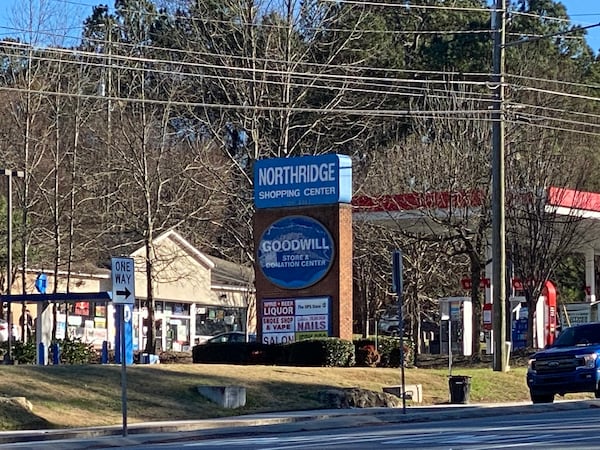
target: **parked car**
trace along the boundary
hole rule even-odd
[[[4,319],[0,319],[0,342],[4,342],[8,340],[8,322]],[[20,328],[17,324],[13,323],[12,326],[12,337],[13,341],[17,341],[21,340]]]
[[[383,334],[387,334],[393,336],[397,336],[399,333],[399,317],[396,313],[396,315],[387,315],[383,316],[379,319],[378,326],[378,332]]]
[[[9,332],[8,333],[9,328],[8,323],[5,319],[0,319],[0,342],[4,342],[8,340]]]
[[[238,331],[232,331],[219,334],[212,337],[201,343],[202,344],[227,343],[238,342],[246,342],[246,333]],[[256,336],[252,334],[248,334],[248,342],[256,342]]]

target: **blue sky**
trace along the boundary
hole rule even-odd
[[[60,13],[56,16],[57,24],[56,29],[66,30],[61,35],[68,35],[77,38],[81,32],[81,24],[84,18],[90,15],[94,5],[105,4],[114,5],[114,0],[37,0],[50,5]],[[600,0],[562,0],[574,23],[584,26],[600,23]],[[29,5],[29,0],[0,0],[0,38],[8,36],[15,36],[16,32],[14,22],[15,14],[21,17],[22,24],[24,5]],[[588,42],[597,54],[600,49],[600,26],[588,30]]]
[[[574,23],[579,25],[586,26],[600,23],[600,1],[596,0],[563,0],[561,1],[566,7],[569,15]],[[600,47],[600,26],[588,30],[588,43],[597,54]]]
[[[28,0],[0,0],[0,38],[18,36],[28,43],[33,40],[18,34],[20,30],[29,28],[27,24],[28,8],[30,4],[45,4],[44,14],[47,18],[43,20],[45,32],[53,32],[50,30],[57,30],[56,37],[68,36],[72,42],[76,42],[81,35],[83,20],[91,14],[93,6],[103,4],[114,5],[114,0],[36,0],[32,2]],[[40,17],[40,13],[37,11],[32,14],[33,17]]]

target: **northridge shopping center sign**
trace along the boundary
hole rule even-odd
[[[352,232],[351,214],[352,182],[351,159],[346,155],[326,154],[318,156],[307,156],[295,158],[276,158],[257,161],[254,168],[254,201],[256,207],[254,233],[256,252],[256,281],[258,334],[263,344],[287,343],[310,338],[333,336],[352,336],[351,279],[351,258]],[[342,303],[344,312],[340,313]]]

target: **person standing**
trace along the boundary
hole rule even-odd
[[[20,324],[23,336],[24,342],[28,342],[32,337],[33,333],[33,318],[29,310],[26,308],[24,315],[22,314],[20,318]]]

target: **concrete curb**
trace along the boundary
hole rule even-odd
[[[301,425],[302,429],[312,428],[324,429],[336,427],[354,427],[376,423],[410,423],[449,420],[459,420],[494,415],[531,414],[535,413],[592,408],[600,408],[600,400],[570,400],[547,404],[516,403],[502,404],[447,405],[407,407],[404,414],[402,408],[367,408],[299,411],[259,414],[218,419],[139,423],[127,425],[128,437],[122,436],[123,429],[120,425],[71,429],[49,430],[36,430],[0,432],[0,445],[14,443],[55,441],[59,440],[99,438],[107,445],[106,438],[110,439],[110,445],[123,446],[150,443],[176,441],[183,438],[182,434],[200,434],[204,437],[228,436],[252,433],[270,433],[275,431],[270,426]],[[60,448],[69,448],[64,445]]]

